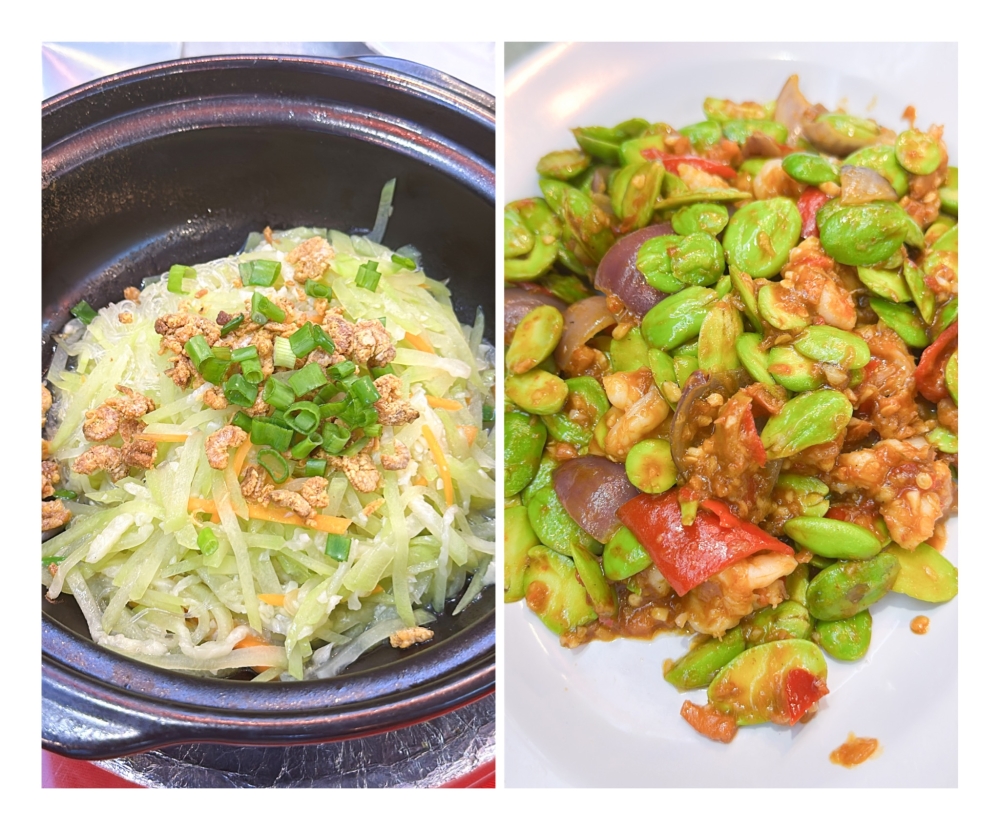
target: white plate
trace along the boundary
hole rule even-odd
[[[663,635],[653,640],[594,643],[575,650],[566,650],[522,603],[506,606],[504,615],[505,701],[505,781],[507,786],[806,787],[957,787],[957,600],[937,607],[892,593],[873,608],[873,640],[867,656],[856,665],[829,660],[829,692],[812,722],[790,728],[769,725],[743,728],[728,747],[700,737],[679,716],[683,699],[705,702],[704,691],[682,695],[662,679],[662,661],[685,653],[687,638]],[[635,116],[680,126],[702,120],[701,104],[706,96],[762,101],[775,98],[786,78],[796,71],[807,99],[872,117],[891,128],[905,128],[901,116],[907,104],[916,107],[918,128],[943,123],[951,158],[957,164],[957,46],[953,44],[678,44],[553,45],[515,68],[506,78],[504,202],[538,193],[535,163],[547,151],[574,146],[570,127],[613,124]],[[882,754],[851,770],[830,763],[829,756],[851,733],[879,739]],[[911,619],[920,613],[931,618],[929,633],[920,637],[908,630]],[[957,521],[951,520],[947,557],[957,564]]]

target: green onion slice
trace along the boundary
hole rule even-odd
[[[391,258],[392,262],[410,270],[416,270],[416,263],[411,259],[394,253]]]
[[[290,369],[294,368],[297,358],[291,347],[289,339],[281,336],[277,336],[274,341],[274,349],[272,357],[275,367]]]
[[[304,288],[305,292],[309,297],[326,299],[331,298],[333,293],[331,288],[323,283],[316,281],[307,279]]]
[[[294,433],[291,429],[264,420],[260,418],[253,418],[251,426],[250,437],[253,444],[270,446],[279,452],[283,452],[289,449]]]
[[[234,317],[221,327],[221,332],[222,336],[226,336],[236,330],[245,320],[245,315],[242,312]]]
[[[307,323],[296,331],[288,338],[291,349],[297,358],[303,358],[313,351],[317,346],[312,323]]]
[[[374,261],[369,260],[360,267],[357,273],[355,280],[357,286],[374,292],[378,285],[381,276],[378,270],[378,264]]]
[[[322,435],[318,432],[312,432],[307,435],[303,439],[293,446],[290,453],[292,457],[298,460],[302,460],[307,458],[313,450],[322,445]],[[325,468],[325,460],[324,462],[324,470]]]
[[[350,552],[351,544],[350,538],[345,535],[328,533],[325,548],[325,554],[336,561],[342,562],[347,561]]]
[[[301,397],[313,390],[326,385],[327,379],[318,363],[310,363],[288,377],[288,382],[297,397]]]
[[[306,401],[291,404],[284,412],[284,419],[288,426],[297,432],[307,435],[315,430],[320,424],[320,407],[314,403]]]
[[[252,423],[252,418],[244,412],[240,411],[235,414],[231,422],[235,426],[241,429],[245,432],[249,434]]]
[[[245,286],[256,286],[269,287],[273,285],[280,273],[281,267],[280,262],[266,259],[259,259],[251,261],[239,263],[240,278]]]
[[[184,348],[194,364],[197,368],[201,366],[202,362],[213,356],[212,350],[204,336],[199,334],[190,338],[186,343]]]
[[[206,526],[201,529],[197,536],[197,545],[202,554],[206,556],[211,556],[217,552],[219,547],[219,542],[214,531],[211,527]]]
[[[257,462],[264,468],[275,483],[280,484],[284,482],[289,476],[289,465],[283,456],[274,449],[268,448],[257,452]]]
[[[236,374],[229,377],[225,382],[223,386],[224,395],[230,403],[245,407],[251,406],[256,402],[257,389],[256,385],[249,383],[242,375]]]
[[[206,359],[202,363],[198,368],[205,380],[215,385],[221,385],[231,364],[229,360],[222,360],[214,356]]]
[[[357,368],[355,362],[348,360],[344,360],[328,368],[327,373],[332,380],[342,380],[354,374]]]
[[[260,325],[264,325],[269,320],[275,322],[282,323],[286,320],[286,315],[285,311],[259,292],[254,292],[251,301],[251,318]]]
[[[167,287],[169,292],[179,294],[185,293],[183,287],[183,279],[188,278],[195,278],[196,272],[194,268],[188,266],[177,264],[173,264],[168,273]]]
[[[294,474],[298,477],[307,477],[326,476],[327,460],[323,458],[305,458],[303,462],[295,467]]]
[[[97,312],[87,302],[82,300],[71,309],[71,314],[86,325],[88,325],[96,318]]]
[[[323,441],[322,446],[323,450],[331,454],[337,454],[343,450],[350,438],[350,431],[338,424],[332,423],[327,423],[323,425],[322,435]]]
[[[277,410],[282,411],[288,408],[295,401],[295,394],[291,387],[286,383],[276,378],[272,375],[267,380],[264,385],[263,394],[263,400]]]

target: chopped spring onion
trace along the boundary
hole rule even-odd
[[[370,370],[372,378],[377,379],[385,375],[394,374],[393,369],[389,365],[382,367],[372,367]]]
[[[241,429],[245,432],[249,434],[252,422],[252,418],[244,412],[240,411],[235,414],[231,422],[235,426]]]
[[[291,449],[290,453],[292,457],[298,460],[306,459],[314,449],[322,445],[322,437],[320,433],[315,431],[309,433]],[[324,471],[325,469],[325,460],[324,462]]]
[[[495,420],[495,411],[494,407],[488,404],[483,404],[483,418],[484,422],[490,422]]]
[[[351,444],[339,454],[346,457],[351,457],[356,455],[364,449],[368,444],[371,439],[367,436],[363,436]]]
[[[347,444],[350,439],[350,431],[338,424],[332,423],[327,423],[323,425],[322,435],[323,441],[322,446],[323,450],[330,454],[337,454],[341,452]]]
[[[327,285],[321,282],[307,279],[304,288],[306,294],[310,297],[327,299],[333,296],[332,289]]]
[[[387,227],[388,221],[393,211],[392,203],[396,181],[394,177],[385,183],[381,192],[375,222],[371,232],[366,236],[373,242],[379,244],[381,243]]]
[[[264,385],[263,394],[263,400],[277,410],[282,411],[288,408],[295,400],[295,394],[291,386],[283,381],[276,378],[272,375],[267,380]]]
[[[66,489],[56,489],[53,494],[56,498],[72,500],[77,498],[77,493],[74,491]]]
[[[317,346],[329,354],[333,353],[335,349],[335,344],[327,333],[318,324],[312,324],[313,328],[313,335]]]
[[[275,367],[280,368],[290,369],[294,368],[297,359],[292,349],[288,338],[277,336],[274,341],[274,349],[272,357]]]
[[[291,349],[297,358],[303,358],[313,351],[318,345],[313,331],[314,325],[311,323],[307,323],[292,333],[288,339]]]
[[[202,362],[213,356],[211,348],[203,335],[199,334],[190,338],[184,346],[185,350],[194,364],[196,368],[200,367]]]
[[[391,258],[392,262],[410,270],[416,270],[416,263],[410,258],[396,254],[393,254]]]
[[[215,358],[229,362],[233,359],[232,354],[232,350],[226,347],[220,346],[212,347],[212,354]]]
[[[268,445],[280,452],[286,451],[290,446],[294,434],[293,430],[263,420],[259,418],[254,418],[251,425],[250,436],[252,443],[259,445]]]
[[[184,294],[183,281],[186,278],[192,279],[196,277],[196,271],[193,267],[177,264],[173,264],[170,269],[168,275],[167,287],[169,292],[177,294]]]
[[[71,314],[86,325],[89,325],[97,316],[97,312],[85,301],[79,301],[71,310]]]
[[[230,360],[222,360],[213,356],[204,360],[198,368],[205,380],[215,385],[221,384],[231,364]]]
[[[327,373],[332,380],[342,380],[354,374],[357,368],[354,362],[349,360],[345,360],[328,368]]]
[[[197,538],[197,545],[202,554],[209,557],[216,553],[219,547],[219,542],[215,533],[211,527],[205,526],[199,532]]]
[[[301,369],[289,376],[288,382],[297,397],[303,396],[309,392],[326,385],[327,381],[322,369],[317,363],[309,363]]]
[[[269,287],[273,285],[280,273],[281,267],[280,262],[266,259],[259,259],[248,262],[240,263],[239,268],[240,277],[245,286],[256,286]]]
[[[381,276],[376,262],[370,260],[359,267],[355,280],[357,286],[374,292],[378,286]]]
[[[289,467],[287,461],[276,450],[268,448],[258,452],[257,457],[257,462],[261,465],[276,484],[282,484],[289,476]]]
[[[308,477],[325,476],[327,465],[326,459],[320,458],[305,458],[303,462],[295,467],[294,474],[298,477]]]
[[[254,360],[259,359],[258,351],[256,346],[252,345],[246,347],[238,348],[232,351],[231,359],[236,362],[241,362],[248,360]]]
[[[257,387],[246,380],[242,375],[237,374],[229,377],[225,382],[223,386],[223,391],[226,398],[230,403],[240,406],[249,407],[253,405],[256,400],[257,391]]]
[[[245,321],[245,315],[241,313],[231,319],[221,327],[221,332],[222,336],[226,336],[236,330]]]
[[[260,360],[258,359],[250,359],[242,362],[242,372],[245,379],[250,383],[256,385],[263,383],[265,378]]]
[[[350,386],[349,392],[354,399],[366,404],[371,404],[380,399],[380,395],[371,378],[366,376],[358,376]]]
[[[252,320],[260,325],[266,324],[268,320],[279,323],[283,323],[286,318],[286,312],[266,297],[258,292],[254,292],[251,301],[251,316]]]
[[[289,427],[300,433],[306,435],[314,431],[318,426],[321,420],[320,409],[315,403],[304,401],[291,404],[283,413],[285,421]]]
[[[336,561],[342,562],[347,561],[350,552],[351,542],[350,538],[345,535],[328,534],[325,547],[325,554]]]

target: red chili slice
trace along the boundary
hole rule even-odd
[[[948,394],[945,382],[945,366],[958,345],[958,322],[954,321],[931,345],[924,349],[914,374],[914,379],[918,390],[923,397],[936,404]]]
[[[765,448],[757,431],[752,412],[752,400],[746,406],[741,423],[741,436],[750,449],[752,458],[759,466],[763,467],[767,465],[768,461]]]
[[[802,668],[793,668],[788,672],[785,683],[785,692],[789,725],[795,725],[815,703],[830,691],[823,679]]]
[[[674,590],[681,596],[732,564],[760,551],[771,551],[792,555],[793,549],[758,528],[733,516],[723,503],[712,500],[700,504],[708,510],[699,510],[691,526],[683,526],[677,490],[657,496],[641,494],[618,509],[618,516],[649,553],[654,563]],[[729,516],[720,519],[724,512]]]
[[[802,237],[806,238],[819,235],[816,219],[816,215],[821,207],[831,198],[816,187],[809,187],[802,193],[797,203],[797,207],[802,219]]]
[[[727,178],[736,177],[736,170],[723,163],[691,155],[675,155],[667,153],[656,148],[646,148],[640,150],[640,154],[649,161],[660,160],[667,170],[676,174],[681,164],[686,164],[697,168],[705,172]]]

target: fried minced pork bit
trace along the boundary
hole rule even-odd
[[[300,283],[305,283],[308,279],[317,280],[322,276],[327,267],[328,261],[333,258],[335,251],[324,238],[316,236],[302,242],[288,253],[286,261],[294,266],[294,279]]]
[[[41,463],[41,473],[42,479],[41,486],[42,498],[44,499],[53,495],[55,490],[55,486],[61,482],[61,477],[57,463],[50,460],[43,460]]]
[[[329,309],[325,312],[321,326],[331,339],[338,353],[346,356],[350,354],[354,330],[354,325],[345,319],[343,315],[345,309],[339,308]]]
[[[299,491],[304,499],[313,507],[318,510],[329,506],[329,496],[328,492],[329,482],[324,476],[313,476],[302,481]]]
[[[386,470],[402,470],[406,468],[411,460],[411,456],[407,447],[399,439],[394,439],[393,448],[393,452],[389,453],[383,449],[381,453],[381,465]]]
[[[262,503],[268,494],[274,489],[274,485],[269,482],[267,475],[262,466],[255,464],[247,465],[241,484],[241,492],[246,500],[255,502]]]
[[[124,289],[123,294],[126,299],[138,303],[140,300],[140,290],[132,285]]]
[[[288,509],[305,519],[311,518],[315,513],[314,507],[305,499],[301,493],[285,489],[277,490],[269,491],[264,498],[264,503],[272,502]]]
[[[378,413],[378,422],[383,425],[397,426],[409,423],[419,417],[419,412],[406,401],[399,397],[402,383],[398,375],[388,374],[375,379],[374,384],[381,397],[373,403]]]
[[[229,461],[229,450],[240,446],[248,439],[248,434],[242,429],[233,425],[227,425],[210,434],[206,440],[206,452],[211,468],[219,470],[225,469]]]
[[[373,320],[363,320],[355,326],[352,340],[351,357],[358,365],[384,367],[395,358],[396,351],[389,333],[379,321]]]
[[[185,344],[193,337],[199,334],[203,335],[210,346],[215,346],[221,338],[221,329],[215,322],[196,314],[180,312],[164,315],[156,320],[154,326],[156,333],[161,335],[160,354],[168,349],[178,355],[182,354]]]
[[[329,456],[328,459],[332,468],[342,470],[345,474],[350,484],[359,492],[367,493],[374,492],[380,484],[381,477],[369,454],[363,452],[349,457],[339,456]]]
[[[434,638],[434,631],[420,626],[415,626],[400,630],[390,635],[389,640],[391,646],[395,648],[406,649],[416,644],[426,642]]]
[[[137,420],[157,407],[155,403],[150,399],[123,385],[117,385],[116,388],[122,395],[110,398],[97,408],[86,412],[83,427],[84,435],[91,441],[103,441],[120,432],[125,440],[142,430],[143,425]]]
[[[156,446],[154,442],[139,438],[127,442],[121,448],[104,445],[97,445],[88,449],[75,460],[72,467],[73,471],[89,475],[104,469],[113,481],[117,481],[127,476],[131,467],[152,468],[155,460]]]
[[[65,506],[60,498],[48,501],[42,501],[42,532],[52,530],[61,527],[70,521],[72,515]]]
[[[166,371],[165,374],[172,379],[175,384],[181,388],[185,388],[193,378],[198,377],[198,374],[191,360],[184,354],[178,354],[170,358],[170,362],[174,363],[174,368]]]
[[[213,386],[205,391],[203,398],[203,402],[209,407],[214,410],[221,410],[228,407],[229,403],[220,387]]]
[[[42,384],[42,399],[41,424],[44,428],[45,422],[46,424],[47,413],[52,406],[53,400],[50,392],[44,384]]]

